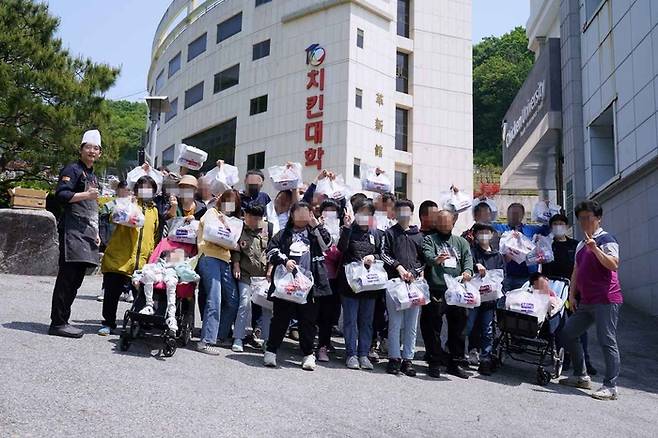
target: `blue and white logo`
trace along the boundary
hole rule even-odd
[[[325,49],[318,44],[311,44],[306,50],[307,57],[306,60],[306,65],[319,66],[324,62],[326,54]]]

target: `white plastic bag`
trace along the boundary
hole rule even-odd
[[[210,209],[203,217],[204,222],[203,239],[208,242],[221,246],[228,249],[238,249],[238,241],[241,235],[243,227],[243,221],[235,217],[223,216],[225,224],[222,222],[217,214]]]
[[[365,190],[380,193],[392,192],[392,182],[384,172],[377,173],[378,168],[369,166],[362,163],[361,170],[362,177],[361,178],[362,189]]]
[[[273,302],[268,299],[268,292],[270,288],[270,284],[265,277],[251,277],[251,282],[250,286],[251,292],[251,301],[252,303],[260,306],[265,309],[272,310],[273,308]]]
[[[472,205],[472,199],[465,193],[461,191],[455,191],[452,187],[447,191],[439,193],[440,206],[445,209],[453,212],[460,213],[469,209]]]
[[[313,277],[311,273],[298,266],[294,271],[290,272],[282,265],[278,265],[274,273],[274,279],[275,289],[272,296],[299,304],[305,304],[309,293],[313,285]]]
[[[540,201],[533,206],[532,217],[533,221],[544,224],[548,224],[551,218],[562,211],[560,206],[548,201]]]
[[[395,304],[396,311],[406,310],[414,306],[423,306],[429,303],[430,299],[430,295],[429,286],[424,279],[418,279],[411,283],[407,283],[399,278],[390,279],[387,285],[387,292]]]
[[[526,259],[526,264],[529,266],[540,264],[551,263],[554,259],[554,254],[552,248],[553,235],[547,236],[536,236],[536,245],[534,249],[527,254]]]
[[[368,269],[363,262],[354,262],[345,265],[345,270],[347,281],[351,288],[355,293],[359,293],[367,291],[373,291],[385,289],[387,284],[388,278],[383,261],[377,259]]]
[[[472,286],[473,286],[480,292],[481,302],[493,301],[503,297],[502,287],[502,283],[504,279],[504,271],[501,269],[494,269],[490,270],[487,270],[485,277],[481,277],[477,272],[470,282]]]
[[[133,202],[131,198],[117,198],[115,201],[115,205],[111,214],[111,221],[116,224],[134,228],[140,228],[144,226],[145,218],[142,210],[136,202]]]
[[[291,165],[275,166],[268,167],[268,172],[275,190],[282,191],[294,189],[298,187],[302,179],[302,165],[299,163],[291,163]]]
[[[195,147],[191,146],[181,143],[178,147],[178,156],[176,161],[176,165],[187,168],[193,170],[199,170],[203,165],[208,158],[208,154],[204,151]]]
[[[238,168],[229,164],[223,163],[221,167],[214,167],[204,176],[209,180],[211,193],[215,195],[220,195],[234,186],[239,183],[239,175]]]
[[[181,243],[192,244],[197,244],[197,237],[199,226],[199,220],[193,220],[187,223],[183,217],[175,217],[169,221],[168,227],[169,231],[167,238],[172,241]]]
[[[500,253],[504,255],[510,255],[511,257],[516,263],[521,264],[525,262],[528,254],[535,248],[535,244],[523,234],[517,231],[507,231],[502,234],[499,243]]]
[[[315,192],[318,194],[325,195],[331,199],[338,200],[343,199],[349,196],[349,192],[342,175],[337,175],[335,179],[332,180],[326,177],[318,181]]]
[[[546,317],[549,310],[550,303],[550,299],[549,295],[538,293],[533,293],[530,289],[522,288],[507,293],[505,300],[505,308],[510,311],[525,314],[531,315],[537,318],[538,322],[542,322]]]
[[[134,186],[139,179],[143,176],[149,176],[156,182],[157,186],[157,191],[160,192],[162,188],[163,180],[164,178],[161,172],[152,168],[149,168],[149,173],[145,172],[140,165],[129,172],[126,177],[126,181],[130,190],[133,190]]]
[[[462,277],[453,277],[447,274],[444,274],[444,278],[446,283],[447,289],[445,293],[445,300],[448,305],[450,305],[467,308],[474,308],[480,306],[481,302],[480,292],[468,281],[462,281]]]

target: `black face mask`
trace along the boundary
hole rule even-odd
[[[247,187],[248,194],[252,197],[254,197],[258,195],[260,191],[260,186],[257,184],[248,184]]]

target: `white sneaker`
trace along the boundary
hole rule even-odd
[[[618,396],[618,392],[616,387],[612,388],[604,386],[602,386],[596,391],[591,394],[591,398],[592,397],[598,400],[617,400]]]
[[[302,364],[302,369],[305,370],[310,371],[314,371],[316,367],[316,364],[315,357],[312,353],[311,355],[304,356]]]
[[[154,309],[152,306],[148,305],[147,305],[139,312],[140,314],[147,315],[151,316],[154,315]]]
[[[346,365],[348,369],[360,369],[360,365],[357,356],[349,356],[346,361]]]
[[[359,364],[362,370],[373,370],[374,368],[373,364],[371,362],[368,357],[364,356],[358,358]]]
[[[592,386],[591,377],[586,375],[584,376],[571,376],[567,378],[560,380],[558,383],[567,386],[574,387],[582,389],[591,389]]]
[[[175,334],[178,330],[178,328],[176,318],[172,316],[173,317],[169,317],[166,319],[166,323],[170,331],[174,332]]]
[[[128,292],[127,294],[126,301],[128,303],[133,303],[134,299],[132,292]]]
[[[232,346],[231,348],[233,352],[242,352],[244,351],[243,342],[241,339],[235,339],[233,342]]]
[[[268,351],[265,351],[264,356],[264,365],[267,367],[271,367],[273,368],[277,366],[276,361],[276,354]]]
[[[119,298],[120,301],[127,302],[128,297],[128,293],[122,293]]]
[[[200,341],[200,342],[197,343],[197,351],[201,352],[205,354],[216,356],[220,355],[220,350],[216,347],[210,345]]]

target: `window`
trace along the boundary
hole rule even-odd
[[[192,60],[201,54],[206,51],[206,40],[207,34],[205,33],[190,43],[188,45],[188,53],[187,60],[188,62]]]
[[[358,108],[362,108],[362,103],[363,97],[362,93],[363,93],[361,89],[357,88],[356,87],[355,98],[355,106]]]
[[[364,47],[364,31],[361,29],[357,29],[357,47],[362,48]]]
[[[247,160],[247,170],[261,170],[265,168],[265,152],[263,151],[257,153],[248,155]]]
[[[585,8],[586,20],[588,22],[592,19],[595,14],[599,9],[599,8],[604,1],[605,0],[585,0],[584,4]]]
[[[270,55],[270,39],[263,41],[253,45],[252,61],[266,57]]]
[[[166,167],[174,162],[175,154],[175,145],[171,145],[171,146],[164,150],[162,154],[162,165]]]
[[[242,11],[236,15],[232,17],[217,25],[217,43],[225,40],[241,31],[242,19]]]
[[[358,158],[354,158],[353,171],[353,176],[356,178],[360,178],[361,176],[361,160]]]
[[[165,113],[164,122],[165,120],[165,124],[177,115],[177,109],[178,99],[176,98],[170,102],[170,108],[171,108],[169,112]]]
[[[200,82],[200,83],[185,91],[185,97],[184,108],[186,109],[203,100],[203,94],[204,82]]]
[[[271,0],[255,0],[255,7],[261,6],[262,5],[271,2]]]
[[[407,174],[406,172],[398,171],[396,169],[394,180],[394,193],[397,199],[408,199],[407,180],[408,182]]]
[[[253,115],[265,112],[267,111],[268,97],[267,95],[262,96],[251,99],[250,104],[250,115]]]
[[[168,78],[172,77],[181,67],[181,52],[180,52],[176,55],[169,61],[168,66]]]
[[[219,73],[214,76],[214,94],[224,90],[239,84],[239,64],[237,64]]]
[[[409,110],[401,108],[396,108],[396,119],[395,142],[395,146],[396,150],[404,151],[408,151],[408,138]]]
[[[408,93],[408,87],[409,65],[409,55],[405,53],[401,52],[397,52],[396,63],[396,91],[404,93]]]
[[[397,0],[397,34],[404,37],[409,38],[410,6],[411,0]]]
[[[155,91],[156,95],[157,95],[164,85],[165,81],[164,74],[164,68],[158,75],[156,79],[155,87]]]
[[[233,118],[193,136],[183,139],[182,143],[192,145],[205,151],[208,153],[208,158],[201,170],[205,173],[215,167],[217,160],[221,159],[230,164],[234,164],[235,156],[237,118]]]
[[[614,103],[604,111],[591,124],[588,129],[591,161],[591,190],[595,191],[611,179],[616,173],[616,150],[615,139],[614,116]]]

